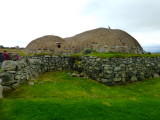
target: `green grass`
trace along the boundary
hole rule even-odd
[[[34,86],[30,86],[27,82],[12,92],[4,95],[5,99],[0,99],[0,120],[54,120],[156,120],[160,119],[160,114],[159,116],[160,108],[160,79],[152,79],[121,86],[106,86],[95,81],[88,79],[73,77],[72,78],[70,74],[73,72],[66,72],[64,71],[60,72],[52,72],[46,73],[41,75],[38,79],[34,80],[35,84]]]
[[[0,72],[3,72],[3,70],[0,66]]]
[[[92,56],[104,58],[118,57],[126,57],[124,58],[129,57],[160,57],[160,54],[159,53],[155,54],[138,54],[124,53],[105,53],[93,52],[85,56]]]

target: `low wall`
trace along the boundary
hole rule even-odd
[[[86,75],[91,78],[97,81],[107,85],[123,84],[129,82],[134,82],[150,78],[156,78],[160,77],[160,57],[140,57],[118,58],[108,58],[102,59],[104,58],[90,57],[84,56],[79,59],[81,60],[76,60],[71,57],[61,56],[52,56],[47,55],[43,56],[38,56],[24,57],[18,61],[7,61],[3,62],[2,67],[4,69],[4,73],[0,73],[0,98],[2,97],[1,93],[4,88],[4,91],[12,90],[19,86],[22,82],[23,83],[28,80],[36,78],[38,75],[44,72],[52,71],[57,70],[74,70],[79,71],[82,75]]]
[[[77,62],[76,69],[80,72],[87,75],[91,78],[98,81],[108,85],[122,84],[128,82],[133,82],[142,80],[150,78],[155,78],[160,77],[160,57],[139,57],[121,58],[106,58],[104,59],[102,58],[93,57],[89,56],[91,57],[84,56],[86,57],[82,57],[82,59],[79,63],[79,65]]]
[[[72,69],[73,65],[73,59],[69,57],[59,56],[61,57],[55,56],[50,56],[46,55],[44,56],[38,56],[24,57],[22,58],[18,61],[9,61],[11,60],[5,61],[3,62],[2,67],[4,71],[3,73],[0,73],[0,80],[2,80],[2,84],[1,82],[0,85],[2,85],[4,89],[4,93],[6,90],[6,92],[14,89],[20,85],[20,84],[25,82],[26,81],[31,79],[35,79],[40,74],[44,72],[52,71],[57,70],[68,70]]]

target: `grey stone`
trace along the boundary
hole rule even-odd
[[[34,86],[36,84],[33,82],[28,82],[28,83],[30,86]]]
[[[6,73],[2,73],[1,72],[0,77],[2,80],[2,84],[3,86],[7,85],[11,85],[11,84],[15,83],[14,76],[14,75],[8,72],[4,72]]]
[[[101,79],[102,84],[103,83],[105,83],[109,82],[109,79]]]
[[[30,76],[28,75],[26,75],[26,79],[29,80]]]
[[[126,79],[124,78],[122,78],[122,82],[126,82]]]
[[[124,64],[120,64],[120,67],[125,68],[126,65]]]
[[[9,73],[14,74],[17,72],[15,71],[8,71]]]
[[[74,73],[73,72],[71,76],[73,77],[76,77],[76,74]]]
[[[137,74],[137,70],[135,70],[132,72],[135,76]]]
[[[121,68],[119,67],[115,67],[114,70],[115,71],[117,72],[121,70]]]
[[[114,80],[112,81],[117,82],[122,81],[122,78],[114,78]]]
[[[63,68],[58,68],[59,71],[63,70],[61,69]]]
[[[29,59],[30,65],[40,65],[41,64],[41,60],[37,59]]]
[[[17,64],[16,72],[17,71],[18,71],[25,67],[25,64],[23,62],[25,61],[19,61]]]
[[[0,86],[2,83],[2,79],[0,79]]]
[[[150,64],[146,64],[147,67],[152,66]]]
[[[5,60],[2,64],[2,69],[5,71],[15,71],[17,66],[17,61],[7,60],[6,62]]]
[[[131,79],[132,82],[138,81],[137,77],[136,76],[132,76]]]
[[[104,48],[100,48],[99,51],[101,53],[105,51],[105,49]]]
[[[103,71],[108,74],[112,74],[114,72],[110,70],[105,70],[107,71]]]
[[[15,78],[16,80],[20,80],[21,78],[21,76],[20,75],[16,75]]]
[[[126,76],[126,72],[122,72],[121,75],[124,79]]]
[[[4,86],[0,85],[0,98],[3,98],[3,87]]]
[[[131,71],[134,69],[131,67],[128,69]]]
[[[102,58],[97,58],[96,61],[100,61],[101,59]]]
[[[160,77],[159,74],[155,73],[154,73],[153,77],[155,78],[159,78]]]

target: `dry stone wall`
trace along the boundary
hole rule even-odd
[[[82,57],[81,63],[80,61],[79,64],[75,65],[76,69],[83,74],[85,74],[89,76],[91,78],[98,81],[108,85],[123,84],[123,83],[139,81],[150,78],[155,78],[160,77],[160,57],[139,57],[121,58],[106,58],[104,59],[102,58],[93,57],[89,56],[91,57],[84,56],[86,57]]]
[[[3,62],[2,67],[4,71],[3,73],[0,73],[0,81],[3,81],[1,82],[0,83],[0,94],[1,92],[1,84],[3,87],[4,92],[6,92],[14,89],[20,85],[20,84],[25,82],[26,81],[37,78],[41,73],[50,71],[59,70],[68,70],[72,69],[73,63],[73,62],[72,58],[68,57],[60,56],[61,57],[56,56],[52,56],[46,55],[44,56],[38,56],[24,57],[22,58],[18,61],[10,61],[12,60],[5,61]],[[0,96],[1,98],[1,94]]]
[[[39,74],[50,71],[59,70],[74,70],[79,71],[82,77],[83,76],[87,76],[99,82],[103,83],[107,85],[124,84],[124,83],[140,81],[145,79],[152,78],[156,78],[160,77],[160,57],[140,57],[118,58],[104,58],[106,59],[101,58],[84,56],[79,59],[78,61],[71,57],[61,56],[52,56],[46,55],[44,56],[38,56],[24,57],[22,58],[18,61],[7,61],[3,62],[2,67],[4,71],[4,72],[0,73],[0,98],[2,98],[2,91],[6,92],[14,89],[24,82],[35,78],[39,76]]]

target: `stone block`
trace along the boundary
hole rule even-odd
[[[121,67],[115,67],[114,70],[116,72],[121,71]]]
[[[0,86],[2,83],[2,79],[0,79]]]
[[[126,65],[124,64],[120,64],[121,69],[122,68],[125,68]]]
[[[126,72],[122,72],[121,75],[124,79],[126,76]]]
[[[132,76],[131,79],[132,82],[138,81],[137,77],[136,76]]]
[[[3,86],[7,85],[11,85],[11,84],[15,83],[14,75],[8,72],[4,72],[6,73],[2,73],[1,72],[0,77],[2,80],[2,84]]]
[[[155,73],[154,73],[153,77],[155,78],[159,78],[160,76],[159,74]]]
[[[103,83],[105,83],[109,82],[109,79],[101,79],[102,84]]]
[[[111,74],[114,72],[110,70],[105,70],[104,73]]]
[[[96,58],[96,61],[101,61],[101,58]]]
[[[3,98],[3,87],[4,86],[0,85],[0,98]]]
[[[16,75],[15,78],[16,80],[20,80],[21,79],[21,75]]]
[[[112,81],[117,82],[122,81],[122,78],[114,78],[114,80]]]
[[[15,71],[17,66],[17,61],[7,60],[6,62],[5,60],[2,64],[2,69],[5,71]]]

